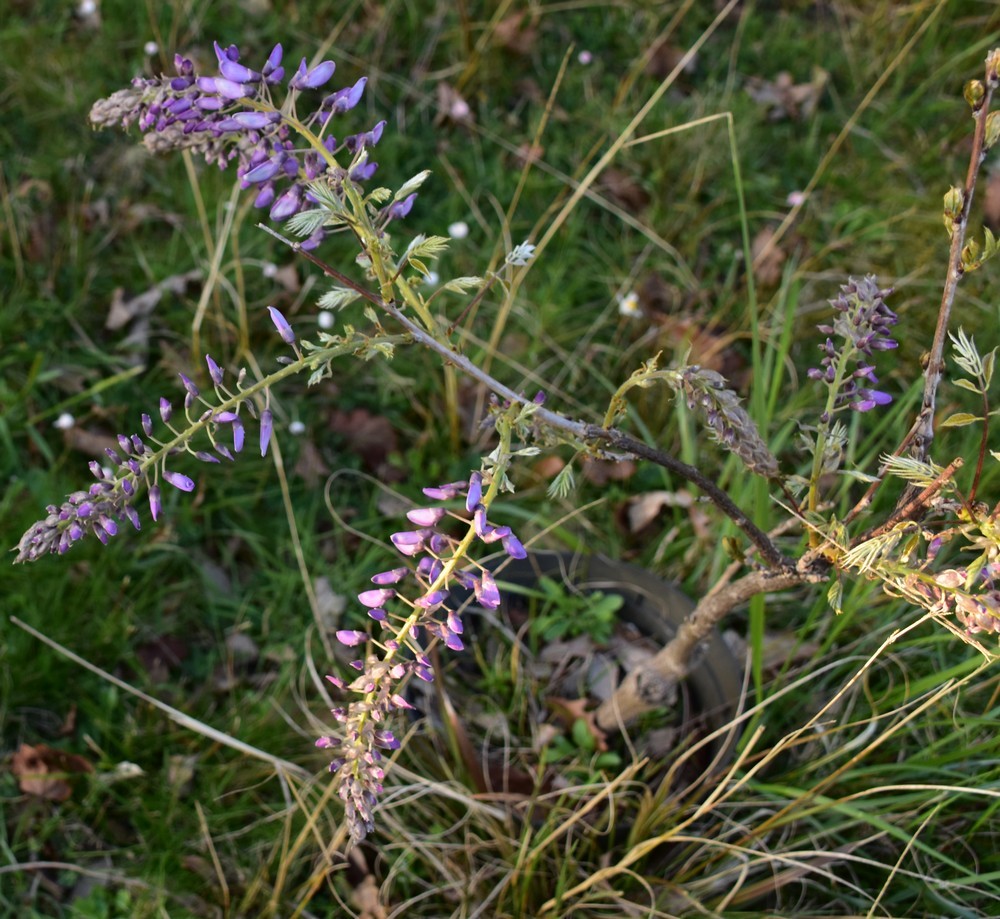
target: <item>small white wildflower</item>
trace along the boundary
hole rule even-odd
[[[75,425],[75,420],[71,413],[64,412],[53,422],[53,426],[57,429],[62,430],[67,430],[71,428]]]
[[[507,264],[514,266],[525,266],[534,257],[536,246],[525,241],[516,247],[507,254],[506,259]]]
[[[469,118],[471,114],[471,110],[467,102],[463,99],[457,98],[452,103],[449,110],[449,114],[450,118],[456,121],[463,121]]]
[[[298,420],[295,420],[289,423],[288,429],[289,433],[293,435],[298,436],[304,433],[306,429],[306,427],[304,423]]]
[[[424,276],[424,284],[428,286],[434,286],[439,283],[440,279],[438,272],[431,270]]]
[[[806,198],[805,194],[801,191],[797,190],[789,193],[786,199],[787,205],[791,207],[799,207],[805,202]]]
[[[617,296],[618,308],[619,314],[624,317],[634,318],[641,315],[641,310],[638,295],[634,290],[630,290],[626,294]]]
[[[456,240],[465,239],[469,234],[469,225],[464,221],[457,221],[449,225],[448,229],[448,233],[450,237]]]
[[[157,54],[159,50],[159,45],[154,41],[150,40],[145,43],[143,47],[144,53],[148,56],[152,56]]]
[[[592,63],[593,59],[593,56],[591,52],[587,50],[583,50],[578,53],[577,59],[580,64],[586,66]]]
[[[77,13],[79,16],[84,18],[92,16],[97,12],[97,3],[93,0],[81,0],[77,8]]]
[[[262,268],[262,273],[265,278],[272,278],[276,276],[278,269],[276,265],[270,262],[265,262]]]
[[[320,312],[317,318],[317,321],[320,328],[326,330],[333,328],[335,324],[335,318],[331,312],[325,310]]]

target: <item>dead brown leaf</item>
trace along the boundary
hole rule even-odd
[[[681,46],[672,44],[666,40],[662,40],[650,52],[645,69],[646,73],[658,80],[662,80],[674,70],[689,50]],[[697,69],[698,55],[694,55],[685,66],[683,72],[689,74],[693,73]]]
[[[630,532],[636,533],[643,529],[654,521],[664,507],[675,507],[690,508],[694,502],[694,497],[686,490],[674,491],[659,490],[646,493],[635,497],[628,502],[627,517]]]
[[[537,24],[533,21],[525,23],[527,13],[523,11],[511,15],[500,21],[494,29],[494,40],[496,44],[514,54],[521,56],[527,56],[534,48],[537,38]]]
[[[92,773],[94,769],[91,763],[82,757],[40,744],[36,746],[22,744],[14,754],[11,763],[11,773],[18,778],[19,788],[23,793],[48,800],[61,802],[69,799],[73,790],[65,777],[77,774]]]
[[[584,479],[599,487],[604,486],[613,481],[625,481],[632,477],[638,468],[633,460],[614,461],[600,460],[586,457],[581,464],[581,474]]]
[[[649,194],[636,177],[620,169],[612,167],[603,172],[599,183],[599,187],[607,197],[633,215],[640,215],[648,206],[651,199]]]
[[[770,287],[777,286],[781,279],[783,265],[787,258],[786,254],[780,246],[772,242],[775,235],[775,228],[765,227],[760,230],[754,238],[751,248],[752,262],[755,280],[761,285]]]
[[[123,288],[116,288],[113,294],[109,312],[105,322],[105,329],[116,330],[134,320],[148,317],[166,294],[181,296],[187,291],[188,286],[201,280],[201,271],[196,269],[186,273],[173,275],[156,284],[142,294],[126,298]]]
[[[302,440],[299,455],[293,471],[302,478],[309,488],[313,488],[331,472],[324,461],[317,446],[310,440]]]
[[[600,752],[608,751],[607,734],[596,725],[596,709],[592,711],[587,710],[588,699],[570,699],[555,697],[548,697],[546,701],[553,713],[568,729],[572,728],[573,723],[578,720],[583,720],[595,741],[596,749]]]
[[[748,78],[746,90],[753,100],[767,109],[768,118],[773,121],[782,120],[786,118],[794,120],[806,120],[814,114],[824,91],[829,75],[824,69],[815,67],[810,82],[795,84],[792,75],[786,71],[780,72],[772,82],[756,77]]]
[[[383,416],[373,415],[368,409],[359,408],[349,411],[335,410],[330,414],[328,423],[330,430],[340,435],[345,439],[350,450],[360,457],[366,468],[371,471],[379,471],[386,463],[389,455],[397,450],[398,442],[394,429],[388,419]]]
[[[372,874],[368,874],[356,885],[351,894],[352,903],[358,911],[358,919],[387,919],[388,914],[381,902],[379,894],[379,886]]]
[[[161,635],[136,647],[136,657],[152,683],[163,683],[168,681],[172,670],[179,668],[181,664],[189,655],[189,648],[181,638],[169,635]]]

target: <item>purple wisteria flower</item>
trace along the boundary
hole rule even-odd
[[[340,196],[345,182],[361,183],[373,177],[378,165],[368,156],[380,139],[386,123],[382,120],[369,130],[337,138],[328,132],[332,120],[359,105],[366,83],[366,78],[322,96],[317,93],[334,76],[335,62],[326,60],[309,69],[305,58],[287,81],[285,103],[272,94],[285,80],[282,45],[276,45],[259,71],[242,63],[238,47],[214,44],[218,73],[198,76],[191,60],[178,54],[174,58],[175,76],[136,77],[131,88],[122,90],[94,105],[89,116],[94,125],[137,124],[144,135],[144,144],[154,152],[188,148],[223,169],[234,159],[242,187],[255,190],[254,206],[268,209],[271,220],[283,221],[317,203],[307,185],[319,179]],[[384,222],[405,217],[412,207],[415,194],[386,206]],[[301,116],[295,110],[302,93],[317,94],[312,110]],[[308,250],[318,245],[325,233],[321,226],[301,245]]]
[[[835,394],[822,421],[829,421],[830,413],[845,407],[862,412],[891,403],[892,396],[875,388],[879,382],[869,358],[877,351],[891,350],[899,345],[889,334],[899,318],[885,303],[885,298],[892,293],[892,288],[880,289],[873,275],[859,279],[850,278],[848,284],[842,286],[839,296],[829,303],[837,312],[832,325],[822,324],[817,327],[827,338],[821,346],[824,355],[820,367],[808,370],[809,378],[825,382]]]
[[[34,561],[48,554],[63,554],[85,535],[93,535],[105,544],[118,533],[122,523],[127,520],[136,530],[140,530],[140,518],[136,506],[143,492],[147,493],[151,517],[156,522],[162,511],[161,480],[185,494],[194,490],[197,482],[188,475],[165,465],[169,458],[173,466],[175,454],[186,452],[205,463],[218,464],[221,458],[232,461],[243,448],[245,433],[243,418],[256,415],[252,400],[253,392],[241,389],[245,374],[241,372],[233,393],[222,384],[224,370],[209,356],[205,358],[218,402],[214,404],[202,396],[200,388],[184,373],[179,374],[184,391],[184,414],[188,425],[179,430],[171,422],[176,420],[172,403],[165,397],[159,398],[159,417],[169,431],[162,440],[155,437],[152,416],[146,412],[141,415],[142,434],[116,435],[117,449],[109,446],[105,451],[110,467],[93,460],[88,466],[96,481],[85,491],[73,492],[61,506],[47,505],[47,516],[30,527],[19,542],[14,563]],[[272,432],[271,412],[265,408],[260,415],[260,454],[265,455]],[[222,442],[221,435],[228,427],[232,433],[232,449]],[[203,438],[212,451],[194,447],[196,438]],[[198,402],[204,410],[192,412]]]
[[[373,651],[350,665],[362,673],[349,684],[332,675],[326,678],[340,689],[359,694],[361,698],[331,710],[340,727],[338,734],[319,738],[316,746],[335,751],[330,767],[345,805],[348,824],[353,838],[358,841],[374,829],[373,810],[383,784],[382,750],[399,746],[391,732],[378,729],[396,710],[412,708],[401,693],[401,681],[412,676],[428,682],[433,680],[433,669],[418,639],[421,632],[441,640],[450,650],[463,650],[463,624],[459,613],[448,606],[451,581],[474,593],[480,605],[495,609],[502,601],[493,574],[477,565],[472,570],[459,570],[468,560],[468,534],[487,546],[499,541],[509,557],[524,558],[527,551],[508,526],[495,526],[488,521],[483,473],[473,472],[469,480],[423,489],[426,497],[447,502],[464,496],[471,519],[452,515],[453,519],[464,520],[467,538],[456,538],[442,526],[450,514],[444,507],[417,508],[406,515],[419,529],[394,534],[391,541],[403,555],[418,559],[413,568],[396,567],[372,576],[376,588],[361,592],[357,598],[375,624],[376,631],[390,638],[374,637],[354,628],[336,632],[338,642],[352,648],[368,642]]]

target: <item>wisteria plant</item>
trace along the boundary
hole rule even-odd
[[[615,731],[666,699],[688,672],[693,652],[724,615],[757,594],[828,581],[831,606],[839,611],[842,580],[855,575],[879,580],[888,593],[911,599],[958,636],[990,654],[977,635],[1000,632],[1000,503],[982,503],[977,493],[989,446],[989,396],[996,350],[982,355],[965,332],[948,330],[958,281],[997,252],[988,229],[982,244],[965,239],[978,170],[1000,134],[1000,119],[989,110],[1000,67],[1000,50],[989,53],[985,76],[965,87],[975,126],[969,176],[945,196],[944,223],[952,241],[938,323],[923,371],[923,401],[908,437],[885,452],[879,469],[844,469],[847,414],[875,412],[892,399],[879,385],[879,356],[895,348],[896,313],[887,305],[893,292],[871,276],[848,279],[831,300],[832,317],[820,325],[819,357],[809,374],[818,396],[816,415],[800,422],[799,451],[777,457],[727,381],[715,371],[689,364],[664,368],[651,356],[614,393],[601,424],[583,422],[548,404],[543,393],[516,392],[462,353],[450,323],[435,312],[437,294],[447,290],[477,302],[533,259],[530,241],[512,248],[499,271],[441,282],[428,294],[429,263],[445,250],[449,239],[406,230],[426,170],[392,189],[377,184],[374,155],[387,122],[344,134],[365,89],[365,79],[329,92],[334,62],[285,68],[279,44],[257,70],[242,62],[237,47],[216,45],[217,72],[199,76],[191,60],[177,55],[174,76],[142,78],[93,107],[95,125],[137,125],[152,152],[189,150],[222,167],[235,165],[238,179],[273,226],[268,229],[334,281],[318,306],[354,318],[337,333],[319,331],[313,340],[302,340],[277,308],[267,310],[287,353],[273,372],[255,377],[205,358],[210,390],[181,372],[179,393],[140,418],[140,431],[121,435],[106,464],[91,462],[92,485],[69,496],[26,532],[16,550],[17,563],[65,553],[84,536],[106,542],[127,524],[140,530],[142,501],[154,522],[161,516],[163,487],[192,492],[191,463],[231,464],[251,437],[263,456],[275,435],[269,394],[289,377],[306,374],[311,383],[333,376],[338,358],[389,359],[400,346],[422,349],[430,363],[444,363],[450,388],[462,374],[490,389],[489,421],[496,429],[496,447],[463,480],[424,487],[428,505],[408,512],[408,528],[391,536],[402,562],[371,576],[373,587],[357,596],[372,625],[335,633],[340,644],[359,650],[352,675],[329,675],[342,700],[332,712],[336,727],[316,742],[332,754],[331,770],[355,840],[371,832],[384,773],[383,751],[399,746],[392,723],[410,705],[403,690],[407,679],[433,680],[429,646],[437,641],[456,653],[463,649],[463,619],[451,599],[452,586],[464,587],[487,609],[501,605],[498,583],[479,559],[496,548],[519,559],[528,552],[511,528],[490,522],[494,505],[511,484],[516,458],[568,446],[577,457],[636,458],[659,465],[692,484],[744,534],[740,556],[700,602],[669,644],[633,672],[595,714],[598,727]],[[712,440],[769,483],[772,495],[798,529],[783,524],[780,537],[766,534],[719,484],[673,455],[622,430],[631,389],[664,385],[681,397]],[[930,458],[936,426],[935,406],[949,339],[962,376],[956,383],[979,398],[980,412],[952,416],[937,426],[979,424],[983,436],[971,485],[963,491],[955,479],[961,456],[939,466]],[[869,484],[855,506],[839,519],[832,514],[830,473],[846,473]],[[354,265],[338,270],[315,254],[331,232],[350,237],[357,249]],[[901,482],[899,499],[886,515],[873,517],[874,493],[891,481]],[[570,464],[551,485],[556,493],[571,488]]]

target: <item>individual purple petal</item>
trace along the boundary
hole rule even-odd
[[[401,709],[407,709],[411,710],[415,707],[407,701],[404,697],[398,694],[392,694],[389,698],[390,703],[396,708]]]
[[[493,577],[489,572],[484,570],[477,586],[475,593],[480,605],[487,608],[494,609],[500,607],[501,599],[499,590]]]
[[[280,311],[272,306],[267,307],[270,314],[271,318],[281,337],[287,344],[294,344],[296,340],[294,331]]]
[[[239,416],[236,412],[228,411],[224,411],[214,414],[212,417],[212,421],[219,424],[228,424],[237,420]]]
[[[417,193],[412,193],[402,200],[393,202],[388,209],[387,214],[390,219],[401,219],[406,217],[412,209],[417,196]]]
[[[151,514],[154,521],[156,521],[161,511],[161,495],[159,485],[154,485],[150,487],[148,497]]]
[[[315,89],[320,87],[330,80],[334,73],[336,65],[333,61],[324,61],[312,69],[307,69],[306,61],[304,57],[296,73],[289,82],[289,88],[294,90]]]
[[[426,540],[426,534],[419,531],[404,531],[390,535],[390,539],[399,551],[405,555],[410,556],[416,555],[423,550]]]
[[[337,91],[323,100],[323,108],[329,109],[334,113],[346,112],[357,105],[361,98],[367,81],[367,77],[361,77],[354,85]]]
[[[410,572],[410,569],[403,567],[399,567],[383,572],[379,573],[371,577],[371,581],[379,586],[384,586],[397,583],[407,576]]]
[[[337,640],[346,646],[353,647],[367,640],[369,635],[365,632],[357,630],[338,630],[335,634]]]
[[[134,507],[130,505],[126,505],[124,508],[124,512],[129,521],[137,532],[141,529],[139,514]]]
[[[482,474],[478,471],[472,473],[468,485],[468,490],[466,504],[466,509],[469,513],[473,513],[477,505],[481,504],[482,498]]]
[[[422,488],[422,491],[426,496],[436,500],[450,500],[465,492],[469,484],[465,481],[460,481],[439,486]]]
[[[210,355],[206,354],[206,363],[212,380],[215,385],[218,386],[222,384],[224,374],[224,370],[216,363]]]
[[[272,414],[268,408],[262,411],[260,418],[260,448],[262,457],[266,455],[269,443],[271,438],[273,426],[273,419]]]
[[[421,508],[408,511],[406,516],[409,521],[420,527],[433,527],[445,516],[446,510],[439,508]]]
[[[201,394],[198,388],[182,371],[179,374],[185,389],[191,396],[197,397]]]
[[[447,597],[449,593],[445,590],[439,590],[429,593],[415,601],[416,606],[426,609],[431,609],[440,605]]]
[[[388,600],[396,596],[396,591],[388,588],[377,589],[364,591],[358,595],[358,600],[365,606],[372,608],[382,607]]]
[[[376,607],[368,610],[369,617],[378,622],[384,622],[387,618],[388,615],[386,610],[380,607]]]
[[[302,203],[302,191],[296,184],[279,196],[270,209],[269,215],[272,220],[279,222],[285,220],[300,210]]]
[[[273,184],[265,184],[261,189],[254,201],[254,207],[262,209],[266,207],[270,207],[274,201],[276,194],[276,190]]]
[[[251,169],[244,174],[243,178],[247,183],[254,184],[261,183],[270,180],[281,171],[281,161],[275,158],[267,160]]]
[[[224,458],[232,462],[235,459],[231,451],[223,444],[216,442],[213,446],[216,451]]]
[[[342,678],[334,675],[326,675],[325,678],[327,680],[333,685],[340,689],[344,689],[346,685]]]
[[[511,533],[502,538],[502,546],[507,555],[515,559],[523,559],[527,557],[527,552],[524,546],[515,535]]]
[[[451,632],[447,632],[445,638],[445,645],[451,650],[456,651],[460,651],[464,650],[464,645],[460,637]]]
[[[474,526],[477,536],[485,542],[489,542],[494,541],[490,538],[494,528],[487,523],[486,510],[485,505],[479,504],[475,507],[473,519]]]
[[[185,475],[164,469],[163,474],[164,479],[169,483],[180,490],[187,492],[193,491],[195,484],[193,480]]]
[[[261,72],[265,78],[272,77],[280,67],[283,55],[283,46],[279,43],[273,47]],[[268,82],[273,82],[273,80],[268,80]],[[276,79],[280,80],[281,76]]]
[[[247,83],[258,82],[262,75],[234,61],[227,59],[220,61],[219,70],[223,77],[235,83]]]

